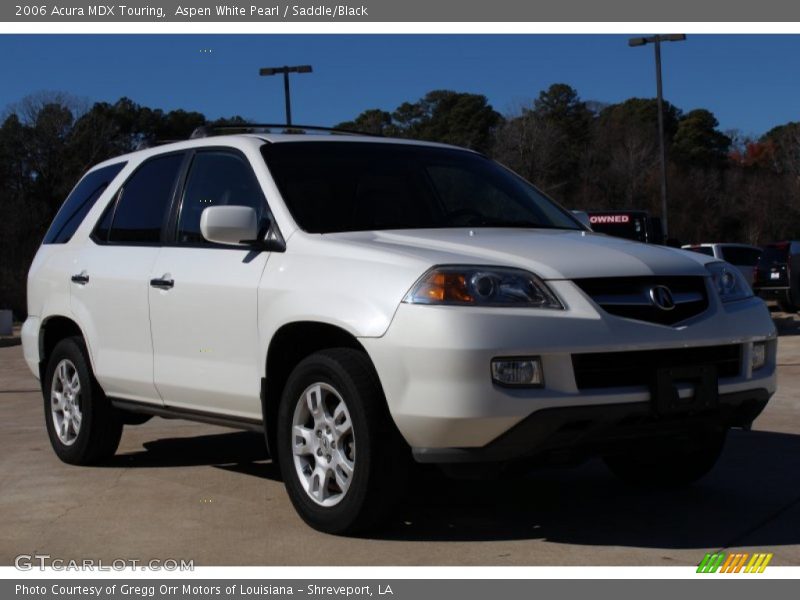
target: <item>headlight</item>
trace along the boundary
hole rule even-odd
[[[710,272],[720,298],[724,302],[728,302],[745,299],[753,296],[752,290],[747,282],[737,268],[729,264],[721,262],[715,262],[706,265],[707,270]]]
[[[518,269],[498,267],[466,266],[445,266],[432,268],[416,283],[403,300],[407,303],[428,304],[519,307],[559,309],[563,309],[563,306],[542,280],[531,273]]]

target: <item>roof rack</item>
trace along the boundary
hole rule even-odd
[[[183,140],[174,139],[154,140],[146,140],[146,139],[138,142],[135,147],[135,151],[143,150],[159,146],[178,142]]]
[[[347,129],[331,127],[291,124],[275,124],[271,123],[259,124],[243,123],[243,124],[216,126],[211,125],[198,127],[192,133],[189,139],[203,138],[218,135],[241,133],[270,133],[276,129],[281,133],[290,133],[312,131],[318,131],[346,135],[362,135],[374,137],[382,137],[380,134],[370,133]]]

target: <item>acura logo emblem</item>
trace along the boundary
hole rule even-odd
[[[669,311],[675,309],[675,302],[672,293],[669,288],[663,285],[655,285],[649,289],[649,296],[653,304],[660,309],[665,311]]]

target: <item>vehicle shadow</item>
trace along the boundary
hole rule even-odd
[[[800,335],[800,319],[797,314],[779,313],[772,313],[772,318],[778,332],[778,335],[782,337],[787,336],[793,336]]]
[[[543,539],[559,543],[664,548],[721,548],[740,544],[770,547],[800,543],[800,435],[766,432],[731,432],[724,454],[711,474],[694,486],[679,490],[645,490],[626,486],[611,475],[598,459],[574,468],[546,468],[514,474],[501,480],[483,481],[451,480],[431,469],[418,472],[396,519],[365,537],[397,541],[477,541]],[[277,467],[268,459],[261,436],[245,431],[189,438],[162,439],[145,443],[143,451],[117,456],[109,466],[139,468],[208,465],[249,476],[281,481]]]
[[[149,468],[164,468],[208,465],[213,466],[228,466],[262,464],[271,466],[262,434],[243,431],[232,431],[224,433],[204,435],[191,437],[163,438],[145,442],[142,446],[143,450],[116,455],[102,466],[108,467]]]

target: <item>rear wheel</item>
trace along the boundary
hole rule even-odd
[[[716,464],[724,446],[727,428],[693,432],[686,438],[643,444],[632,446],[625,452],[604,457],[606,464],[613,473],[627,483],[651,487],[678,487],[691,484],[706,475]]]
[[[377,377],[367,355],[345,347],[315,353],[299,363],[290,376],[284,389],[278,415],[278,456],[284,481],[294,507],[306,523],[318,530],[336,534],[350,534],[373,527],[389,514],[401,497],[405,489],[408,450],[391,421]]]
[[[93,376],[84,342],[79,336],[61,340],[55,347],[49,358],[45,372],[43,391],[46,426],[52,447],[59,458],[66,463],[84,465],[99,463],[113,456],[119,444],[123,423],[106,398]]]

